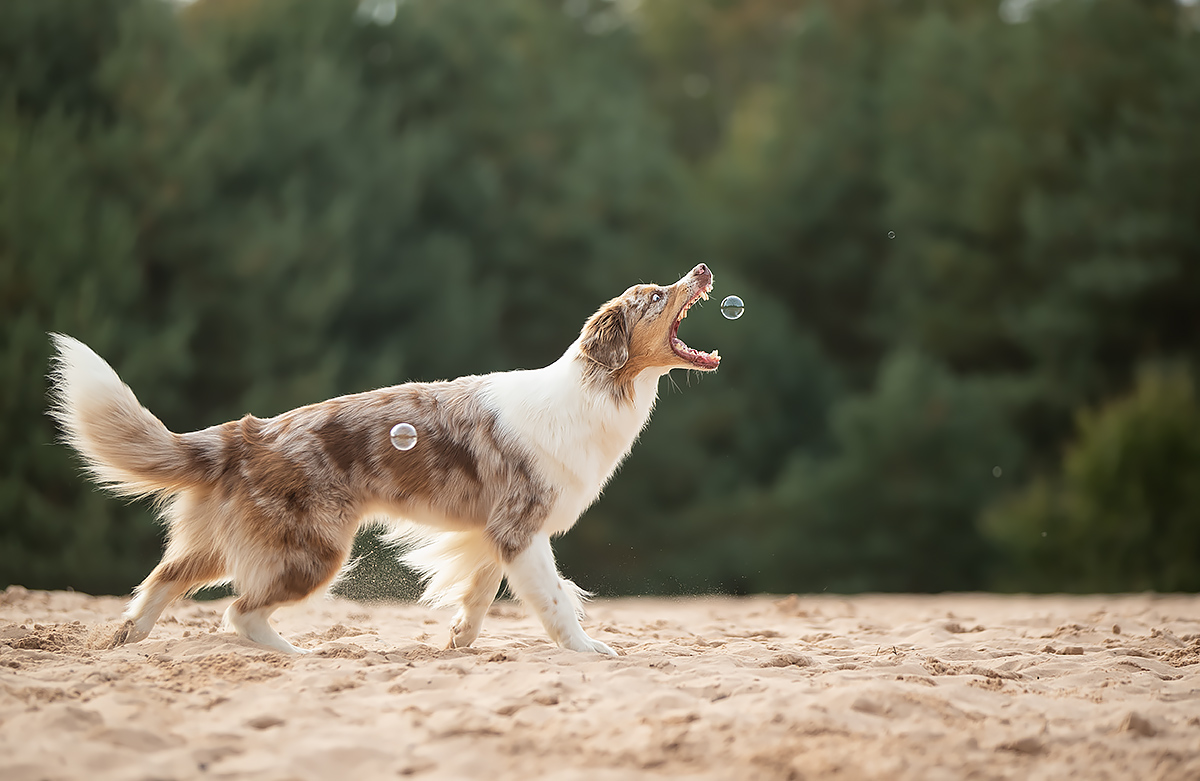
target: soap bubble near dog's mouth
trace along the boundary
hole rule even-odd
[[[735,295],[729,295],[721,302],[720,309],[722,314],[726,319],[733,320],[739,319],[744,314],[744,303],[742,299]]]

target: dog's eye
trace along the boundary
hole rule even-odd
[[[650,302],[657,302],[661,299],[662,295],[658,292],[654,292],[650,297]]]

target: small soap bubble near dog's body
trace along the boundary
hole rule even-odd
[[[417,433],[415,427],[408,423],[398,423],[390,430],[390,438],[392,443],[395,448],[401,451],[406,451],[414,447],[417,441]]]
[[[888,238],[890,239],[894,239],[896,235],[894,231],[889,231],[888,234]]]
[[[735,320],[741,317],[744,312],[744,304],[741,298],[734,295],[730,295],[721,302],[721,311],[724,317],[731,320]]]

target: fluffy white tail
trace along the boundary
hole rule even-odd
[[[165,495],[204,482],[204,468],[192,451],[183,446],[180,436],[171,432],[151,413],[141,405],[132,391],[100,356],[78,340],[62,334],[50,334],[56,350],[51,373],[51,415],[61,426],[64,440],[80,454],[89,473],[100,484],[123,496]]]

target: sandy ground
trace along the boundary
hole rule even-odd
[[[13,588],[0,595],[0,778],[10,781],[67,778],[112,779],[250,778],[261,779],[620,779],[654,777],[710,779],[1064,779],[1200,779],[1200,596],[1013,597],[986,595],[644,599],[600,601],[589,606],[588,630],[623,654],[613,659],[558,650],[518,604],[496,603],[475,648],[443,650],[449,614],[413,605],[318,601],[278,612],[279,631],[313,653],[302,657],[280,656],[217,631],[224,602],[182,602],[170,608],[148,641],[107,650],[122,599]]]

